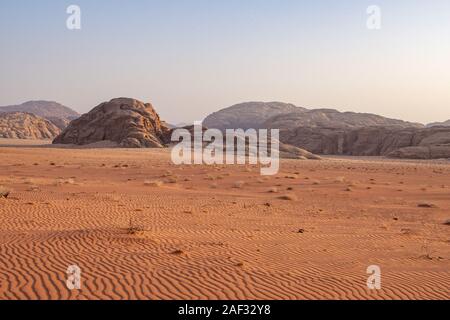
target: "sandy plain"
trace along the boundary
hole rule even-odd
[[[0,299],[450,299],[450,161],[395,161],[376,158],[326,158],[321,161],[282,160],[279,175],[262,177],[257,166],[176,166],[171,163],[169,150],[93,149],[75,149],[22,145],[4,140],[0,152],[0,185],[11,191],[8,198],[0,198]],[[381,266],[382,290],[369,290],[366,284],[368,265]],[[78,265],[81,269],[81,290],[69,290],[66,285],[68,265]]]

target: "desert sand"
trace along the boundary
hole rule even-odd
[[[450,161],[405,161],[376,158],[326,158],[320,161],[282,160],[279,175],[262,177],[257,166],[176,166],[171,163],[169,150],[147,149],[79,149],[9,145],[0,147],[0,185],[11,190],[8,198],[0,198],[0,299],[450,299],[450,226],[445,223],[450,217]],[[366,269],[370,265],[379,265],[382,273],[382,290],[368,290]],[[81,290],[70,290],[66,287],[67,267],[75,264],[81,268]]]

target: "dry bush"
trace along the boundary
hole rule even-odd
[[[435,252],[431,247],[428,240],[424,240],[422,244],[421,251],[422,251],[422,255],[419,257],[429,260],[433,260],[433,256]]]
[[[282,200],[296,201],[298,200],[297,196],[294,194],[285,194],[287,195],[283,195],[278,198]]]
[[[173,171],[167,170],[163,175],[162,177],[168,177],[172,176],[173,173],[171,172]]]
[[[238,188],[238,189],[242,188],[245,184],[245,182],[243,181],[236,181],[233,186],[233,188]]]
[[[70,178],[64,181],[65,184],[71,184],[71,185],[75,184],[75,180],[72,178]]]
[[[61,178],[57,178],[54,183],[55,186],[60,186],[66,184],[71,184],[71,185],[75,184],[75,180],[72,178],[67,179]]]
[[[164,183],[162,181],[158,180],[146,180],[145,182],[144,180],[144,185],[147,186],[155,187],[159,187],[163,186]]]
[[[35,184],[35,181],[31,178],[27,178],[24,180],[24,184],[31,185]]]
[[[421,208],[436,208],[437,206],[431,203],[423,202],[422,202],[418,204],[418,207]]]
[[[336,177],[334,181],[337,183],[341,183],[345,182],[345,177],[341,176],[337,177]]]
[[[278,193],[278,188],[276,187],[271,187],[268,192],[271,193]]]
[[[174,175],[176,176],[168,176],[165,181],[168,183],[173,184],[177,183],[178,181],[178,176]]]
[[[7,198],[9,195],[11,191],[7,188],[3,186],[0,186],[0,198]]]
[[[140,232],[144,232],[145,231],[145,227],[142,225],[137,223],[135,219],[131,218],[130,217],[129,224],[129,225],[127,229],[127,233],[131,235],[134,235]]]

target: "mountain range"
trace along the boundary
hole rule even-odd
[[[416,158],[450,158],[450,120],[427,125],[399,120],[368,113],[342,112],[332,109],[308,109],[283,102],[245,102],[215,112],[206,117],[203,123],[204,127],[220,129],[280,129],[280,143],[306,150],[318,154],[365,156],[386,156]],[[173,127],[161,120],[151,105],[130,98],[118,98],[102,104],[81,117],[77,112],[56,102],[48,101],[31,101],[15,106],[0,107],[0,137],[13,137],[29,139],[45,139],[57,137],[54,143],[88,144],[108,140],[114,141],[124,147],[162,147],[168,143],[167,135]]]
[[[352,128],[372,126],[394,126],[403,128],[410,127],[420,128],[425,126],[418,123],[414,123],[388,118],[373,114],[349,112],[342,112],[332,109],[314,109],[310,110],[290,104],[279,102],[246,102],[229,107],[213,113],[205,118],[203,124],[207,127],[220,129],[221,130],[235,128],[240,128],[244,129],[253,128],[267,128],[290,129],[298,127],[323,127]]]
[[[422,124],[387,118],[375,114],[348,112],[342,112],[332,109],[308,109],[289,104],[278,102],[249,102],[235,105],[216,112],[206,117],[203,123],[205,127],[223,129],[244,129],[253,128],[280,129],[280,142],[319,154],[365,156],[386,156],[424,159],[429,158],[450,158],[450,127],[444,127],[447,122],[432,124],[426,127]]]

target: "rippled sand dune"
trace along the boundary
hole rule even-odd
[[[0,185],[12,190],[9,197],[0,201],[0,299],[450,299],[450,227],[444,223],[450,218],[450,162],[415,162],[359,159],[327,159],[320,161],[283,160],[278,176],[260,177],[259,168],[251,166],[176,166],[171,164],[169,151],[162,150],[78,150],[37,147],[0,147]],[[366,285],[368,265],[379,265],[382,273],[382,290],[369,290]],[[69,290],[66,285],[68,265],[78,265],[81,269],[81,290]]]

